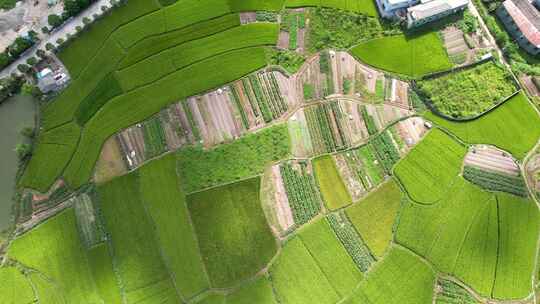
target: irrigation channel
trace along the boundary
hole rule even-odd
[[[8,227],[10,222],[11,216],[12,197],[14,193],[14,185],[18,162],[15,150],[16,145],[24,140],[20,132],[24,127],[33,126],[36,109],[36,104],[33,98],[29,96],[17,95],[0,104],[0,232]]]

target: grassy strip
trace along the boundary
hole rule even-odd
[[[367,272],[375,261],[369,250],[365,245],[347,216],[342,210],[341,212],[330,214],[326,219],[343,245],[348,253],[351,257],[360,271]]]
[[[249,48],[231,52],[208,59],[178,71],[152,84],[117,97],[106,104],[86,125],[79,146],[65,172],[66,179],[72,186],[77,187],[88,181],[103,144],[106,139],[120,130],[130,126],[158,112],[164,107],[174,101],[189,97],[239,78],[265,65],[264,48]],[[242,65],[237,64],[238,60],[242,60]]]
[[[185,195],[176,171],[176,159],[174,154],[170,154],[139,168],[140,178],[140,189],[144,204],[154,224],[158,242],[165,262],[179,292],[184,298],[190,298],[210,287],[194,230],[192,226]]]
[[[444,279],[439,279],[437,283],[441,290],[437,292],[435,300],[435,304],[478,304],[479,302],[464,288],[457,284],[452,281]]]
[[[378,159],[387,173],[390,174],[394,166],[400,159],[400,155],[389,134],[389,131],[385,131],[373,139],[371,144],[375,149]]]
[[[155,116],[149,120],[144,123],[143,132],[145,148],[146,158],[149,159],[157,156],[163,153],[167,150],[167,144],[164,131],[160,121],[159,117]]]
[[[249,127],[249,122],[247,116],[247,115],[240,101],[240,98],[237,91],[236,86],[232,85],[228,87],[230,88],[229,97],[233,102],[239,114],[240,114],[242,123],[245,129],[248,130],[250,126]]]
[[[346,10],[370,16],[377,17],[378,15],[377,9],[373,1],[365,0],[333,0],[329,1],[323,0],[285,0],[285,7],[290,8],[315,7],[325,7]]]

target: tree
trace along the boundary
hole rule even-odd
[[[56,41],[56,43],[60,46],[65,42],[64,39],[60,38],[59,37]]]
[[[9,53],[10,53],[12,57],[17,58],[25,51],[33,45],[33,41],[21,37],[17,37],[19,38],[16,38],[13,44],[9,46]]]
[[[24,64],[19,64],[17,67],[18,70],[23,73],[27,73],[30,69],[30,67],[28,65]]]
[[[46,58],[46,52],[44,50],[40,49],[39,49],[36,51],[36,55],[41,58],[43,59]]]
[[[16,153],[19,159],[19,160],[23,160],[30,156],[32,151],[32,146],[29,144],[24,143],[20,143],[16,146],[15,151]]]
[[[48,43],[45,45],[45,49],[49,51],[53,51],[55,48],[53,44],[52,43]]]
[[[82,21],[85,26],[90,24],[91,23],[91,19],[87,17],[84,17],[82,20]]]
[[[63,19],[59,16],[55,14],[52,14],[48,16],[48,21],[49,25],[53,28],[55,28],[59,26],[63,23]]]
[[[43,94],[38,87],[30,83],[26,82],[22,85],[22,86],[21,90],[22,94],[35,97],[38,98],[42,96]]]
[[[7,66],[13,61],[11,55],[10,57],[9,53],[4,51],[5,52],[0,53],[0,69],[3,68]]]
[[[26,62],[28,65],[33,66],[36,64],[37,64],[38,60],[35,57],[31,56],[33,57],[29,57]]]
[[[42,33],[45,34],[49,34],[50,32],[49,28],[45,26],[41,28]]]

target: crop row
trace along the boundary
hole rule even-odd
[[[162,124],[157,116],[150,119],[144,123],[143,132],[144,136],[146,159],[152,158],[159,155],[163,153],[167,150],[167,145],[165,135]]]
[[[528,191],[522,176],[516,177],[498,173],[485,171],[471,166],[464,166],[463,177],[471,182],[491,191],[500,191],[505,192],[523,197],[528,197]]]
[[[373,135],[377,133],[378,131],[374,118],[367,112],[367,109],[365,105],[358,105],[359,108],[365,125],[368,131],[369,135]]]
[[[237,91],[236,87],[233,85],[230,86],[229,96],[237,110],[240,114],[242,122],[242,124],[246,130],[249,129],[249,122],[245,111],[240,101],[240,98]]]
[[[369,250],[362,240],[360,236],[344,212],[342,211],[330,215],[327,218],[334,231],[355,263],[362,272],[366,272],[375,261]]]
[[[332,68],[330,60],[331,60],[330,55],[328,51],[327,51],[320,53],[320,62],[319,60],[321,74],[324,74],[325,78],[324,95],[326,96],[330,95],[334,93],[334,89],[333,76]]]
[[[317,153],[331,152],[343,149],[348,146],[348,142],[342,121],[344,115],[338,103],[335,102],[325,104],[307,108],[305,111],[307,122],[311,138],[316,148]]]
[[[291,164],[285,163],[280,166],[280,170],[283,180],[289,201],[292,210],[295,223],[300,226],[306,223],[320,212],[321,202],[315,183],[313,176],[308,173],[305,162],[301,162],[299,165],[300,169],[295,169]]]
[[[374,139],[372,143],[376,151],[377,157],[380,162],[387,173],[391,172],[394,165],[399,161],[400,157],[399,152],[398,152],[388,131],[381,134]]]

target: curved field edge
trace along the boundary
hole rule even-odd
[[[261,68],[266,65],[264,48],[258,47],[244,49],[231,52],[211,58],[173,73],[151,84],[118,97],[107,103],[88,123],[84,128],[78,148],[75,153],[64,174],[65,179],[72,187],[77,188],[89,180],[103,144],[106,140],[116,132],[140,121],[156,113],[166,106],[174,102],[233,81]],[[237,65],[240,60],[243,65]],[[119,113],[123,114],[119,117]]]
[[[426,112],[423,116],[437,125],[445,129],[465,142],[471,144],[490,144],[509,152],[518,159],[523,159],[526,155],[536,144],[540,137],[540,115],[530,103],[524,94],[520,93],[507,101],[492,111],[472,121],[464,122],[453,122],[440,117],[430,112]]]
[[[398,35],[378,38],[364,42],[352,48],[350,51],[354,56],[362,62],[379,69],[394,73],[417,78],[432,73],[450,69],[452,65],[437,33],[431,32],[411,35],[412,36]],[[416,59],[421,58],[421,60]]]

